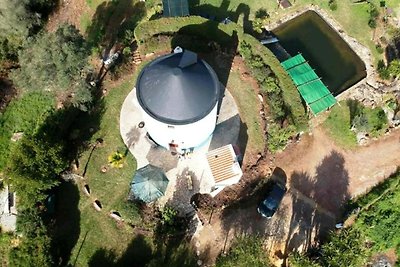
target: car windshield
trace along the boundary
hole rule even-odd
[[[267,208],[271,210],[275,210],[277,208],[278,204],[279,204],[277,200],[271,197],[268,197],[264,202],[264,204]]]

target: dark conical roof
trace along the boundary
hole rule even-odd
[[[213,70],[204,60],[198,59],[196,54],[185,49],[185,52],[166,55],[158,58],[150,63],[143,69],[138,78],[136,86],[138,100],[142,108],[151,116],[156,119],[165,123],[178,124],[185,124],[194,122],[199,120],[206,116],[215,106],[218,100],[220,90],[218,78]]]

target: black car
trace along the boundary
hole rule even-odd
[[[278,182],[273,182],[272,188],[269,192],[266,197],[259,205],[257,209],[260,214],[264,217],[269,219],[273,216],[275,212],[278,208],[281,201],[286,191],[286,190],[285,186]]]

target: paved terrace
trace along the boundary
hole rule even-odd
[[[169,151],[164,148],[157,145],[148,138],[146,129],[137,127],[142,120],[140,108],[136,95],[136,88],[133,89],[126,98],[123,104],[120,115],[120,132],[124,142],[136,159],[138,169],[149,164],[162,168],[170,181],[164,196],[158,200],[158,204],[162,206],[167,203],[171,205],[179,211],[181,215],[192,213],[194,210],[190,203],[190,198],[197,193],[210,193],[214,182],[213,178],[206,159],[206,152],[228,144],[236,144],[238,140],[240,125],[240,119],[237,106],[231,94],[226,90],[222,89],[224,92],[215,130],[213,135],[205,143],[202,147],[196,148],[193,154],[189,157],[180,159],[177,155],[173,156]],[[186,174],[189,173],[192,178],[193,184],[190,190]]]

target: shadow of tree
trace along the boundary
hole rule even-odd
[[[58,110],[51,114],[37,131],[37,133],[45,138],[47,142],[56,146],[62,143],[65,148],[65,156],[68,163],[77,162],[79,157],[80,153],[88,149],[88,145],[93,135],[98,129],[104,110],[104,101],[100,99],[96,102],[96,106],[86,113],[72,106]],[[64,182],[55,190],[56,202],[55,216],[54,224],[49,224],[50,236],[52,238],[51,251],[56,262],[63,266],[67,264],[71,256],[71,252],[79,238],[80,232],[80,212],[78,207],[79,201],[79,190],[75,184]]]
[[[87,39],[89,43],[92,47],[100,47],[104,49],[103,57],[106,57],[111,49],[116,43],[121,41],[125,37],[125,33],[128,29],[133,31],[133,30],[139,22],[146,14],[145,1],[119,0],[120,1],[105,1],[97,7],[96,11],[92,18],[92,22],[86,31]]]
[[[345,204],[350,197],[348,190],[349,180],[348,173],[344,166],[345,163],[344,158],[340,153],[333,151],[323,159],[316,169],[316,173],[314,177],[304,172],[293,173],[291,179],[292,203],[292,213],[290,221],[290,229],[286,243],[286,255],[290,252],[300,250],[306,251],[319,243],[334,226],[335,223],[341,219]]]
[[[80,230],[80,212],[78,207],[80,198],[79,191],[76,185],[70,182],[63,182],[56,190],[56,198],[55,202],[56,210],[55,224],[52,229],[52,245],[51,243],[53,257],[59,266],[66,266],[71,256],[71,252],[79,238]]]
[[[124,253],[119,258],[116,252],[105,248],[98,249],[92,256],[89,261],[89,266],[98,267],[104,266],[107,267],[122,267],[126,266],[133,267],[141,267],[146,266],[151,267],[174,266],[196,266],[196,259],[193,251],[182,234],[170,235],[163,231],[159,231],[154,235],[153,239],[140,234],[136,235],[128,246]]]
[[[230,0],[222,0],[222,1],[219,7],[209,4],[200,4],[199,1],[190,1],[190,9],[192,15],[197,15],[208,18],[211,20],[214,20],[218,22],[222,22],[225,18],[229,18],[232,21],[242,25],[245,32],[252,32],[252,23],[249,19],[250,12],[250,8],[247,4],[241,3],[237,6],[236,10],[230,10],[229,8],[230,4]]]
[[[136,235],[131,242],[122,256],[118,257],[114,251],[103,248],[97,250],[92,256],[89,261],[89,266],[98,267],[114,267],[123,266],[138,267],[145,266],[152,258],[152,251],[151,244],[149,244],[149,240],[142,235]]]
[[[238,39],[237,32],[233,31],[232,35],[229,35],[225,32],[219,29],[219,23],[214,21],[208,21],[201,24],[196,24],[188,25],[179,29],[178,33],[172,38],[171,43],[172,48],[179,46],[193,51],[199,53],[202,58],[213,67],[222,85],[226,88],[234,56],[236,55],[238,44]]]
[[[257,181],[252,194],[231,205],[223,210],[220,216],[224,234],[232,236],[242,234],[263,235],[267,240],[268,247],[280,250],[276,252],[280,258],[285,259],[289,252],[300,250],[308,250],[319,243],[341,218],[344,206],[350,197],[348,190],[349,180],[348,173],[345,168],[345,162],[343,156],[335,150],[328,154],[317,167],[315,176],[302,172],[295,172],[291,176],[289,189],[272,219],[266,220],[257,213],[257,206],[264,198],[270,187],[272,180],[280,180],[285,183],[286,177],[285,171],[277,167],[270,179],[264,182]]]

